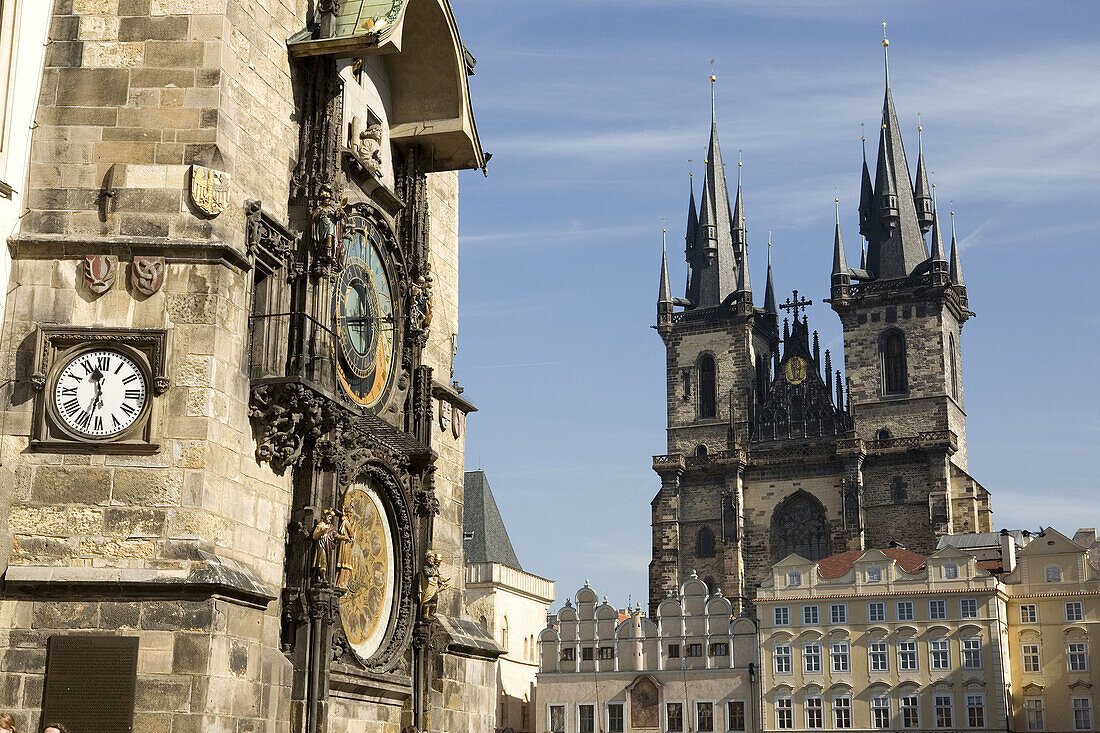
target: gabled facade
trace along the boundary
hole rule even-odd
[[[899,548],[847,552],[815,562],[793,555],[776,564],[758,592],[756,606],[760,620],[761,666],[761,730],[872,729],[905,730],[1010,730],[1007,631],[1004,622],[1005,599],[995,578],[978,567],[975,558],[951,547],[926,557]]]
[[[650,612],[693,571],[732,600],[736,611],[748,610],[771,565],[794,552],[811,560],[897,541],[924,555],[934,552],[939,537],[954,532],[991,531],[990,494],[968,474],[961,369],[961,328],[970,315],[954,231],[948,257],[921,149],[915,181],[910,175],[887,75],[875,178],[864,160],[859,211],[866,248],[859,268],[848,267],[838,209],[828,301],[844,327],[843,373],[828,350],[822,352],[806,313],[812,302],[796,292],[778,304],[770,257],[762,308],[754,305],[748,274],[748,241],[739,162],[737,193],[730,205],[713,112],[705,181],[698,211],[693,188],[690,192],[685,252],[689,270],[684,298],[673,297],[666,254],[662,257],[656,328],[666,347],[667,450],[652,461],[662,485],[652,501],[652,560],[650,564]]]

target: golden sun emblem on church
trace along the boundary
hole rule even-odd
[[[798,385],[805,381],[807,374],[807,364],[805,360],[800,357],[791,357],[785,364],[784,368],[786,380],[789,384]]]

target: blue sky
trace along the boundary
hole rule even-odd
[[[942,211],[954,207],[973,317],[964,330],[962,348],[971,473],[994,494],[995,527],[1052,525],[1064,531],[1100,524],[1096,495],[1100,466],[1096,344],[1100,159],[1100,5],[1083,2],[832,2],[761,0],[522,2],[453,0],[464,41],[479,61],[470,85],[481,138],[493,157],[488,178],[463,173],[460,200],[460,333],[456,376],[480,411],[468,419],[467,469],[485,469],[524,569],[557,580],[559,604],[587,579],[617,605],[647,598],[651,501],[659,486],[650,458],[665,451],[664,350],[654,330],[662,219],[667,218],[674,294],[681,294],[689,158],[699,170],[709,135],[709,60],[715,60],[719,133],[731,183],[741,148],[751,275],[758,305],[762,301],[769,230],[779,299],[795,288],[815,301],[809,318],[835,356],[840,352],[840,322],[820,299],[827,297],[836,194],[849,262],[857,262],[861,122],[876,131],[883,95],[881,21],[889,21],[891,84],[911,166],[915,171],[917,112],[922,113],[925,153]],[[877,136],[872,132],[867,155],[875,156]]]

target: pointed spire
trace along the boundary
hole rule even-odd
[[[864,242],[861,248],[861,252],[860,269],[866,271],[867,269],[867,249],[866,242]]]
[[[863,163],[860,201],[859,205],[860,225],[860,234],[867,239],[873,230],[872,221],[874,193],[866,157],[866,136],[861,134],[861,139],[863,154]]]
[[[706,308],[719,305],[737,289],[737,264],[732,235],[732,216],[718,136],[716,121],[712,111],[712,126],[707,156],[705,182],[703,191],[696,248],[700,268],[696,306]]]
[[[951,210],[951,240],[950,263],[949,275],[952,283],[957,286],[964,286],[964,282],[959,255],[959,249],[956,238],[954,218],[955,212]]]
[[[699,260],[703,243],[699,241],[700,235],[699,221],[694,197],[693,172],[690,168],[693,161],[689,160],[689,202],[685,240],[685,257],[688,264],[685,287],[685,298],[695,303],[698,299],[698,272],[701,266]]]
[[[947,258],[945,254],[938,219],[938,211],[934,208],[932,214],[932,243],[931,260],[933,273],[937,271],[937,265],[942,265],[943,271],[946,272],[947,266]]]
[[[765,313],[777,315],[777,308],[774,287],[771,259],[771,238],[769,233],[767,274],[764,307]]]
[[[934,208],[932,198],[929,190],[928,179],[923,156],[922,133],[922,126],[919,122],[919,112],[918,114],[918,160],[916,178],[913,191],[914,200],[917,218],[922,234],[926,234],[932,225]]]
[[[847,287],[851,281],[850,274],[847,264],[841,234],[839,215],[839,198],[835,198],[834,201],[836,213],[834,243],[833,263],[831,281],[834,291],[834,298],[841,298],[847,296]],[[837,288],[841,292],[836,292]]]
[[[667,304],[671,307],[672,301],[671,290],[668,270],[666,229],[662,227],[662,258],[658,304]]]
[[[741,182],[741,171],[742,167],[741,150],[738,150],[738,182],[734,208],[732,214],[732,241],[738,268],[737,292],[742,294],[742,301],[751,304],[751,287],[749,277],[747,238],[746,234]]]

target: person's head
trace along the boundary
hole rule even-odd
[[[0,731],[10,731],[13,733],[17,733],[14,717],[8,713],[0,714]]]
[[[42,728],[42,733],[69,733],[69,732],[65,725],[57,722],[47,724]]]

